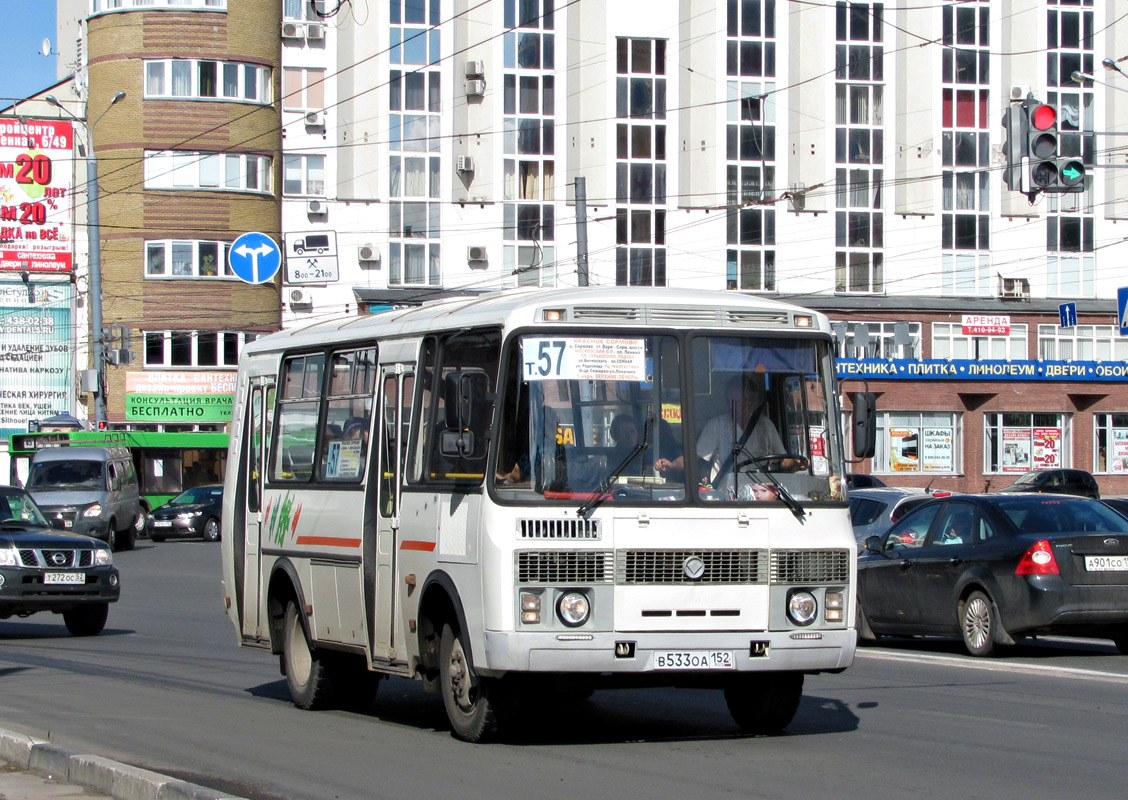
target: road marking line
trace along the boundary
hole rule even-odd
[[[1039,674],[1049,674],[1093,680],[1111,680],[1121,682],[1128,682],[1128,674],[1066,667],[992,661],[975,661],[955,656],[945,656],[926,654],[865,651],[856,653],[855,657],[908,662],[942,664],[972,669],[1006,672],[1023,672]]]

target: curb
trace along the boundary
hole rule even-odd
[[[80,785],[120,800],[245,800],[239,797],[95,755],[76,753],[62,748],[49,741],[6,730],[0,728],[0,759],[21,769],[68,783]]]

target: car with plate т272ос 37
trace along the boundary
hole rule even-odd
[[[119,599],[120,589],[119,573],[112,563],[112,554],[108,545],[92,537],[53,529],[27,492],[17,487],[0,486],[0,620],[14,616],[25,617],[41,611],[50,611],[61,614],[68,630],[76,636],[96,635],[104,628],[108,615],[108,604]]]

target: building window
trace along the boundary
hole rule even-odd
[[[310,110],[322,110],[325,106],[325,90],[326,69],[283,67],[282,110],[304,112]]]
[[[963,334],[962,323],[932,323],[932,359],[957,359],[1024,360],[1028,358],[1027,339],[1027,325],[1022,324],[1011,325],[1009,335],[975,335]]]
[[[1002,412],[989,412],[984,415],[984,474],[1020,473],[1035,469],[1070,467],[1071,440],[1068,427],[1069,415],[1055,413]]]
[[[325,155],[285,155],[284,159],[283,174],[283,194],[290,196],[325,196]]]
[[[144,62],[145,85],[144,98],[149,99],[215,99],[241,101],[265,105],[272,103],[271,68],[246,63],[203,60],[167,60],[148,60]]]
[[[1094,447],[1092,471],[1096,473],[1121,475],[1128,474],[1128,414],[1119,414],[1099,413],[1094,415]]]
[[[145,151],[145,188],[182,190],[203,189],[271,193],[271,157],[245,154],[194,152],[190,151]]]
[[[257,333],[222,331],[166,330],[164,331],[144,331],[144,367],[149,368],[164,368],[175,369],[193,367],[237,367],[241,348],[258,337]]]
[[[867,322],[844,321],[832,323],[838,343],[838,358],[883,358],[918,359],[922,357],[921,337],[922,325],[918,322]]]
[[[236,278],[228,263],[227,253],[229,242],[190,240],[150,240],[145,243],[146,252],[145,275],[147,279],[226,278]]]
[[[873,462],[873,472],[887,474],[914,473],[952,474],[961,472],[960,419],[956,413],[936,412],[884,412],[878,415],[878,443]]]
[[[1119,336],[1119,327],[1109,325],[1079,325],[1069,329],[1063,329],[1056,325],[1038,325],[1038,348],[1039,358],[1046,360],[1074,361],[1106,361],[1110,360],[1123,361],[1128,360],[1128,340]]]

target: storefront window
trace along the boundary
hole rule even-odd
[[[1128,474],[1128,414],[1094,414],[1094,449],[1092,471],[1096,473],[1113,474]]]
[[[878,416],[878,444],[874,459],[874,472],[888,474],[915,473],[944,474],[961,472],[961,453],[959,433],[959,417],[956,413],[919,412],[885,412]]]
[[[1071,441],[1068,428],[1069,415],[1054,413],[995,412],[985,414],[984,457],[984,473],[1020,473],[1035,469],[1071,467]]]

